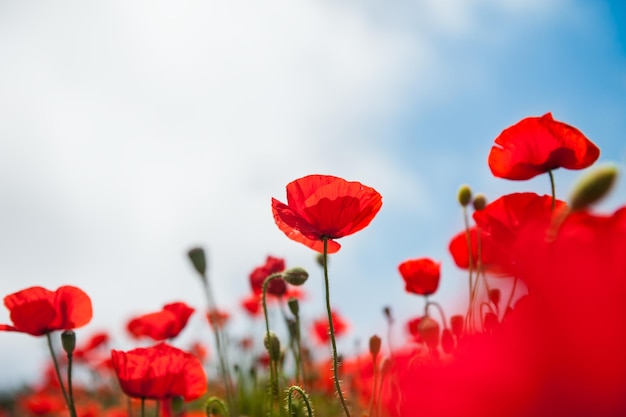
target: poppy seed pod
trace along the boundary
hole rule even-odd
[[[285,281],[290,285],[299,286],[304,284],[307,280],[309,275],[307,271],[303,268],[299,267],[295,267],[289,269],[284,272],[282,276]]]
[[[188,256],[197,272],[201,275],[205,277],[206,269],[206,257],[203,248],[197,247],[192,249],[188,251]]]
[[[473,207],[475,211],[479,211],[483,210],[486,206],[487,205],[487,201],[485,195],[481,193],[478,193],[474,198],[473,203]]]
[[[373,359],[376,359],[380,351],[381,345],[381,339],[378,335],[374,335],[370,337],[369,342],[369,350],[371,355]]]
[[[617,168],[613,165],[606,165],[597,167],[579,180],[575,187],[570,199],[570,206],[572,210],[578,210],[585,209],[603,198],[611,189],[616,179],[618,172]]]
[[[459,190],[457,195],[457,199],[460,205],[464,207],[468,205],[469,204],[471,200],[472,194],[470,187],[467,185],[462,185]]]
[[[74,331],[70,330],[64,330],[66,331],[62,332],[61,337],[62,346],[67,355],[71,355],[74,352],[76,344],[76,336]]]

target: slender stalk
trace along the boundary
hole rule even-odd
[[[145,398],[142,397],[141,400],[141,417],[145,417]]]
[[[377,383],[378,377],[378,370],[377,355],[372,358],[373,362],[373,373],[372,394],[370,400],[369,408],[369,412],[368,416],[373,417],[374,415],[373,413],[374,407],[376,403]]]
[[[213,407],[217,406],[217,407],[224,416],[228,417],[229,413],[227,408],[222,400],[216,397],[211,397],[209,398],[208,398],[205,404],[205,412],[207,416],[208,417],[209,417],[214,414],[212,410],[213,410]]]
[[[64,399],[72,417],[76,417],[75,411],[73,411],[71,404],[70,399],[67,393],[61,376],[60,369],[56,355],[53,348],[52,341],[50,333],[46,333],[48,345],[49,350],[51,354],[55,370],[56,375],[60,385]]]
[[[467,247],[468,251],[468,270],[469,292],[469,299],[468,310],[466,315],[465,322],[466,331],[469,331],[470,325],[472,324],[473,306],[473,295],[474,291],[473,274],[474,267],[473,262],[473,253],[472,248],[471,235],[469,225],[468,213],[466,207],[462,206],[463,214]]]
[[[287,410],[290,414],[292,409],[293,403],[292,405],[293,400],[292,399],[294,391],[300,394],[301,397],[304,401],[307,411],[307,417],[313,417],[313,410],[309,399],[307,393],[300,387],[295,385],[288,388],[287,405]]]
[[[425,316],[428,316],[428,308],[431,306],[435,306],[438,310],[440,314],[445,330],[446,328],[447,330],[448,326],[446,318],[444,311],[442,307],[439,303],[435,302],[427,301],[425,309]]]
[[[274,401],[278,399],[278,379],[276,361],[271,350],[270,331],[267,304],[267,289],[270,282],[274,279],[282,277],[280,273],[270,274],[264,281],[262,289],[262,303],[264,314],[266,329],[266,334],[265,338],[270,361],[270,411],[273,407]]]
[[[347,417],[350,417],[350,413],[341,389],[340,382],[338,376],[338,363],[336,342],[330,302],[330,297],[328,273],[327,263],[328,239],[327,237],[323,237],[323,257],[325,294],[326,304],[329,326],[329,331],[332,349],[333,367],[333,374],[335,386],[338,395],[343,409]]]
[[[75,417],[77,414],[75,407],[74,397],[73,394],[72,377],[73,355],[72,353],[68,353],[67,356],[68,360],[67,373],[68,397],[70,409],[71,417]]]
[[[517,284],[518,279],[516,274],[514,277],[514,279],[510,294],[506,305],[504,310],[504,314],[506,314],[507,310],[509,309],[513,299]]]
[[[231,382],[229,374],[229,369],[227,363],[226,352],[222,343],[221,329],[218,322],[216,322],[211,326],[213,331],[220,367],[220,373],[222,378],[229,407],[234,410],[235,406],[232,390]],[[205,294],[209,308],[209,313],[213,312],[217,313],[217,306],[213,296],[208,278],[205,273],[202,276],[202,281]]]
[[[554,176],[552,170],[548,171],[550,181],[551,189],[552,200],[551,203],[551,211],[554,211],[556,199],[555,186]]]

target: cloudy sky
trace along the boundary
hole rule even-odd
[[[485,160],[494,138],[505,128],[523,118],[552,112],[555,118],[578,127],[602,149],[601,161],[626,162],[626,13],[623,1],[546,0],[399,0],[390,4],[371,0],[231,1],[117,1],[101,2],[1,2],[0,17],[0,296],[37,284],[53,290],[64,283],[82,287],[93,299],[94,320],[78,333],[79,339],[104,328],[117,336],[113,347],[125,347],[123,326],[131,315],[157,310],[167,302],[182,300],[202,310],[201,287],[186,258],[187,249],[201,244],[209,251],[210,275],[219,304],[237,317],[239,300],[249,292],[247,275],[269,255],[284,257],[288,266],[303,266],[312,272],[302,313],[311,319],[323,314],[321,274],[309,249],[286,238],[273,223],[269,198],[285,199],[285,184],[310,173],[331,174],[373,186],[383,195],[383,209],[368,228],[342,240],[342,250],[330,260],[331,301],[351,324],[350,342],[385,332],[382,307],[390,304],[399,323],[420,313],[423,300],[405,293],[396,266],[405,259],[426,256],[443,261],[442,289],[436,297],[451,312],[459,311],[467,278],[451,264],[446,244],[463,226],[455,198],[458,187],[466,182],[492,200],[505,193],[528,190],[549,193],[547,177],[519,183],[492,178]],[[0,388],[33,381],[47,354],[44,340],[22,334],[0,333]],[[556,171],[557,194],[565,199],[578,173]],[[608,212],[625,201],[624,180],[600,209]],[[209,333],[201,318],[195,317],[187,332]],[[10,322],[7,310],[0,307],[0,323]]]

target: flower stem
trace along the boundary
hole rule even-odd
[[[313,417],[313,410],[309,399],[307,393],[300,387],[295,385],[288,388],[288,396],[287,401],[288,399],[287,412],[292,413],[292,409],[293,403],[292,399],[294,391],[299,393],[304,402],[307,409],[307,417]],[[290,415],[296,415],[294,413]]]
[[[76,417],[75,412],[72,407],[61,376],[60,369],[56,355],[53,348],[52,341],[50,333],[46,333],[48,345],[49,350],[51,354],[55,370],[55,372],[61,388],[63,396],[66,402],[66,404],[70,412],[71,417]]]
[[[323,262],[324,272],[325,294],[327,312],[329,324],[329,331],[332,349],[333,363],[333,374],[335,386],[338,395],[343,409],[347,417],[350,417],[350,413],[341,389],[340,382],[338,376],[338,365],[337,352],[334,328],[330,303],[330,295],[327,263],[328,247],[328,238],[323,236]]]
[[[213,409],[216,405],[220,413],[224,416],[228,417],[229,413],[223,401],[216,397],[211,397],[206,400],[205,406],[205,412],[208,417],[214,414]]]
[[[141,417],[145,417],[145,398],[142,397],[141,400]]]
[[[267,289],[270,282],[274,279],[282,277],[280,273],[270,274],[264,281],[262,289],[262,303],[264,314],[266,329],[266,334],[265,339],[267,344],[267,348],[270,360],[270,409],[273,409],[274,401],[278,396],[278,378],[275,358],[273,356],[270,346],[270,331],[267,304]]]
[[[237,415],[235,408],[235,403],[233,398],[230,375],[229,374],[229,368],[227,364],[226,352],[222,343],[222,337],[220,326],[217,321],[211,326],[213,331],[213,332],[220,365],[220,372],[224,385],[227,402],[231,410],[235,410],[235,415]],[[202,274],[202,281],[210,313],[214,310],[217,314],[217,306],[213,297],[213,296],[208,278],[206,274]]]
[[[72,379],[73,353],[68,353],[67,356],[68,360],[67,373],[68,397],[70,409],[71,417],[75,417],[77,414],[75,407],[73,392]]]
[[[551,193],[552,197],[551,206],[551,211],[554,211],[556,199],[555,189],[555,185],[554,176],[552,170],[548,171],[551,187]]]

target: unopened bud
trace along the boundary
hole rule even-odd
[[[74,330],[65,330],[61,335],[62,346],[67,355],[73,354],[76,344],[76,336]]]
[[[299,302],[296,298],[292,297],[288,300],[287,304],[292,314],[296,317],[298,317],[299,313]]]
[[[606,165],[597,167],[582,177],[575,186],[571,196],[569,205],[572,210],[580,210],[586,208],[602,199],[611,189],[616,179],[618,172],[617,167],[613,165]]]
[[[443,351],[448,354],[452,353],[454,349],[454,339],[452,333],[449,329],[448,330],[447,328],[443,330],[441,337],[441,343]]]
[[[198,247],[192,249],[188,251],[188,256],[197,272],[204,277],[206,272],[206,260],[205,253],[203,248]]]
[[[461,337],[463,333],[464,323],[464,317],[461,315],[453,315],[450,319],[450,323],[452,330],[453,334],[457,337],[457,339]]]
[[[322,267],[324,267],[324,255],[320,253],[321,254],[317,254],[316,259],[317,263]],[[326,256],[326,259],[328,263],[328,256]]]
[[[383,312],[389,324],[392,324],[394,321],[392,314],[392,311],[390,306],[386,306],[383,308]]]
[[[470,187],[467,185],[462,185],[459,189],[457,196],[457,199],[460,205],[464,207],[468,205],[469,204],[471,200],[472,194]]]
[[[276,362],[280,360],[281,352],[280,341],[276,334],[270,331],[264,338],[264,345],[267,350],[271,360],[276,361]]]
[[[486,206],[487,205],[487,201],[485,195],[481,193],[478,193],[474,198],[473,203],[473,207],[475,211],[479,211],[483,210]]]
[[[372,357],[375,360],[380,351],[381,345],[381,338],[376,335],[374,335],[370,337],[369,342],[369,350]]]
[[[429,348],[433,350],[437,348],[439,343],[439,324],[433,319],[425,315],[420,321],[418,325],[418,332],[423,341],[427,344]]]
[[[500,290],[496,288],[491,288],[489,291],[488,295],[490,302],[497,306],[500,302],[501,294]]]
[[[282,273],[282,277],[287,283],[291,285],[298,286],[303,285],[307,280],[309,275],[307,271],[303,268],[299,267],[295,267],[287,270]]]

